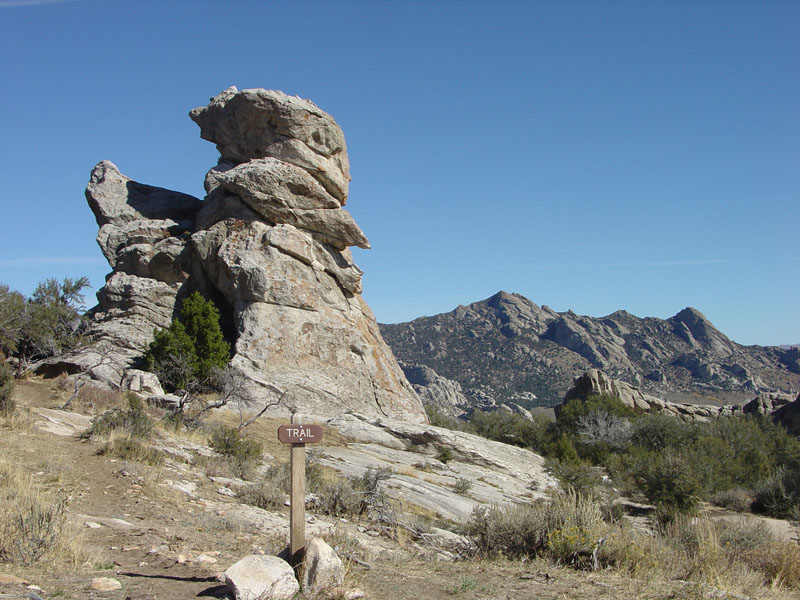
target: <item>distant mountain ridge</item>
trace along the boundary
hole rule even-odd
[[[800,349],[739,345],[720,332],[698,309],[687,307],[668,319],[649,317],[641,318],[622,310],[603,317],[580,316],[571,311],[559,313],[546,306],[540,306],[521,295],[501,291],[485,300],[458,307],[450,312],[398,324],[380,324],[381,333],[402,363],[425,365],[443,377],[458,382],[469,401],[475,404],[514,402],[527,407],[557,405],[575,378],[592,368],[601,369],[615,379],[629,382],[665,398],[683,398],[699,394],[705,401],[733,403],[751,399],[755,393],[767,391],[791,392],[800,388]]]

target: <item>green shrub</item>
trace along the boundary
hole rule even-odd
[[[580,459],[565,460],[553,459],[547,459],[545,465],[548,472],[556,478],[564,489],[583,494],[591,494],[602,481],[601,474],[589,463]]]
[[[578,461],[580,458],[571,438],[566,432],[563,432],[557,440],[550,444],[545,455],[551,458],[561,461]]]
[[[646,449],[660,452],[669,448],[683,447],[691,436],[691,427],[672,415],[653,413],[643,415],[634,421],[631,439],[632,444]]]
[[[544,453],[549,444],[553,444],[553,432],[552,423],[545,417],[541,415],[534,415],[533,420],[529,420],[521,415],[504,410],[500,410],[492,412],[475,411],[470,418],[469,425],[476,434],[496,441],[531,449],[537,452]]]
[[[164,459],[163,453],[147,445],[142,443],[141,439],[134,437],[129,433],[119,430],[112,430],[108,438],[100,447],[97,451],[98,455],[110,456],[124,460],[146,463],[152,465],[158,465],[162,463]]]
[[[89,285],[89,279],[84,277],[74,280],[66,277],[60,284],[56,279],[48,279],[38,284],[31,297],[27,299],[17,292],[9,292],[8,287],[0,284],[0,317],[5,317],[0,325],[0,346],[7,351],[12,351],[19,359],[19,371],[22,372],[30,360],[56,356],[78,345],[81,341],[83,317],[83,289]]]
[[[15,385],[13,373],[8,363],[0,357],[0,416],[12,416],[16,411],[16,403],[13,397],[14,385]]]
[[[282,494],[289,494],[291,482],[291,464],[288,460],[273,465],[268,468],[262,480],[263,484],[276,488]],[[306,452],[304,464],[305,466],[305,488],[307,493],[314,493],[318,492],[324,481],[324,477],[323,468],[319,462],[314,451]]]
[[[642,477],[642,486],[646,495],[656,505],[656,516],[659,522],[665,523],[673,520],[679,515],[693,514],[696,510],[700,500],[701,484],[696,478],[685,458],[679,455],[663,455],[659,454],[653,463],[645,467]]]
[[[269,475],[257,483],[246,487],[239,492],[238,496],[239,502],[267,510],[273,510],[282,506],[285,498],[286,494],[282,487],[272,480]]]
[[[129,409],[112,409],[94,418],[90,427],[83,435],[84,438],[110,435],[114,431],[127,433],[131,438],[140,439],[148,439],[153,431],[153,422],[144,409],[144,404],[136,395],[131,393],[127,396]]]
[[[605,413],[613,416],[632,420],[638,416],[636,412],[624,404],[619,398],[606,394],[601,395],[590,395],[586,399],[572,398],[556,408],[557,424],[560,430],[575,434],[581,418],[592,413]]]
[[[226,426],[220,426],[213,431],[209,441],[210,447],[228,459],[232,472],[238,476],[245,478],[249,476],[253,468],[261,459],[263,448],[262,444],[256,441],[242,436],[240,431],[236,427]]]
[[[468,493],[472,486],[472,482],[466,478],[459,478],[453,486],[453,491],[459,494],[464,494]]]
[[[450,448],[446,447],[439,448],[437,455],[437,459],[441,462],[445,464],[451,460],[453,460],[454,456]]]
[[[337,478],[335,481],[327,482],[321,486],[317,494],[319,501],[319,509],[321,513],[337,517],[341,517],[352,516],[361,514],[363,509],[362,494],[355,490],[352,480]]]
[[[184,300],[180,313],[180,320],[184,324],[186,333],[193,343],[198,361],[198,378],[207,379],[214,367],[222,368],[227,364],[230,358],[230,346],[224,339],[219,323],[220,319],[220,314],[213,302],[202,297],[197,291]]]
[[[710,497],[710,501],[715,505],[736,512],[745,512],[749,510],[752,500],[749,493],[745,490],[740,488],[733,489],[717,492]]]
[[[735,558],[746,552],[754,550],[776,541],[768,525],[762,519],[752,518],[739,518],[731,520],[721,520],[715,522],[719,544],[731,557]]]
[[[797,499],[790,490],[793,486],[790,476],[786,481],[769,476],[781,467],[791,472],[800,472],[800,442],[788,435],[784,429],[763,418],[751,417],[721,418],[705,423],[684,423],[673,417],[665,415],[646,415],[633,422],[634,429],[630,445],[625,451],[611,453],[601,459],[619,488],[644,493],[666,513],[690,509],[688,505],[681,508],[676,497],[682,494],[729,504],[731,509],[744,510],[745,497],[737,499],[725,492],[734,489],[753,489],[760,484],[763,510],[786,515]],[[665,454],[681,463],[679,486],[657,482]],[[664,494],[673,496],[665,500]]]
[[[210,384],[213,369],[225,367],[230,358],[230,346],[224,339],[219,322],[219,312],[212,301],[204,299],[197,291],[183,301],[178,319],[172,321],[169,328],[165,330],[157,330],[145,356],[145,360],[147,369],[158,373],[164,385],[171,389],[185,389],[195,382]]]
[[[527,505],[498,508],[476,507],[463,532],[470,537],[482,553],[489,555],[503,555],[511,557],[544,556],[563,564],[584,566],[581,559],[591,553],[608,529],[602,518],[600,507],[593,499],[574,492],[557,495],[551,502],[540,501]]]
[[[792,469],[782,466],[777,468],[773,474],[757,484],[755,490],[755,496],[752,509],[757,512],[762,512],[777,518],[800,519],[800,470]]]
[[[382,492],[380,483],[390,477],[393,472],[388,468],[375,469],[370,467],[359,477],[352,477],[345,479],[338,477],[332,481],[322,482],[317,489],[320,513],[336,516],[356,516],[366,514],[377,520],[383,520],[386,511],[392,510]]]
[[[167,330],[155,330],[153,339],[145,356],[146,368],[158,374],[161,381],[169,390],[186,389],[197,377],[199,372],[199,363],[193,342],[186,332],[185,327],[180,321],[174,319]]]

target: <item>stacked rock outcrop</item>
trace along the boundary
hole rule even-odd
[[[737,414],[741,414],[741,407],[731,405],[723,406],[691,404],[670,402],[657,397],[643,393],[639,388],[622,381],[612,379],[602,371],[594,368],[574,380],[573,387],[565,393],[564,403],[574,398],[584,399],[591,395],[609,395],[617,397],[629,408],[646,412],[662,412],[679,418],[686,421],[704,421],[721,416]],[[557,414],[560,407],[556,407]]]
[[[96,344],[48,366],[48,370],[88,371],[94,378],[121,387],[146,377],[134,368],[151,340],[155,329],[169,326],[181,299],[196,289],[216,302],[235,347],[231,365],[246,376],[249,396],[259,400],[287,390],[288,405],[307,414],[332,415],[349,410],[416,421],[426,420],[420,402],[382,338],[371,311],[360,295],[362,271],[355,265],[348,247],[369,248],[368,240],[344,206],[348,195],[349,162],[343,133],[332,117],[309,101],[268,90],[228,88],[207,105],[190,111],[190,117],[200,126],[202,138],[216,143],[222,157],[205,178],[205,200],[135,182],[122,175],[113,164],[104,160],[95,167],[85,194],[100,226],[98,241],[113,271],[98,294],[99,305],[93,310],[90,336]]]
[[[574,380],[573,387],[568,390],[564,398],[564,403],[574,398],[584,399],[591,395],[609,395],[617,397],[629,408],[646,412],[657,412],[677,417],[685,421],[708,421],[717,417],[750,415],[754,414],[767,416],[787,428],[790,433],[800,434],[800,395],[767,392],[760,394],[743,405],[727,405],[721,406],[670,402],[657,397],[643,393],[641,389],[625,382],[613,379],[602,371],[595,369],[591,369]],[[561,407],[556,407],[557,414]]]

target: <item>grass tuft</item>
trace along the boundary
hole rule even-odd
[[[0,463],[0,561],[26,566],[31,565],[56,546],[62,534],[65,518],[66,496],[60,492],[51,492],[40,489],[34,482],[30,476],[19,469],[5,463]]]

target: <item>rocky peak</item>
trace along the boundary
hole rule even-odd
[[[713,326],[711,322],[697,309],[687,307],[670,319],[674,326],[674,333],[682,338],[694,349],[706,348],[717,354],[728,355],[733,353],[733,346],[730,340]]]
[[[216,143],[222,158],[206,175],[207,196],[203,201],[181,193],[138,183],[121,174],[114,164],[104,160],[93,169],[86,195],[100,227],[99,243],[113,270],[100,292],[89,333],[95,344],[57,362],[67,372],[83,371],[113,387],[124,387],[157,328],[168,327],[182,299],[196,289],[216,301],[235,347],[231,365],[247,377],[247,396],[260,402],[286,390],[288,401],[282,410],[296,409],[310,415],[329,416],[351,409],[369,415],[425,421],[421,403],[382,338],[371,311],[360,295],[362,271],[354,264],[348,246],[370,247],[366,237],[343,206],[347,197],[349,167],[344,136],[334,119],[311,102],[275,91],[227,89],[206,106],[192,110],[190,116],[201,128],[201,137]]]
[[[526,330],[530,333],[537,334],[543,331],[545,324],[550,316],[543,312],[541,308],[531,301],[520,294],[511,294],[504,291],[500,291],[485,301],[485,305],[493,310],[501,325],[501,331],[508,337],[516,337]]]

